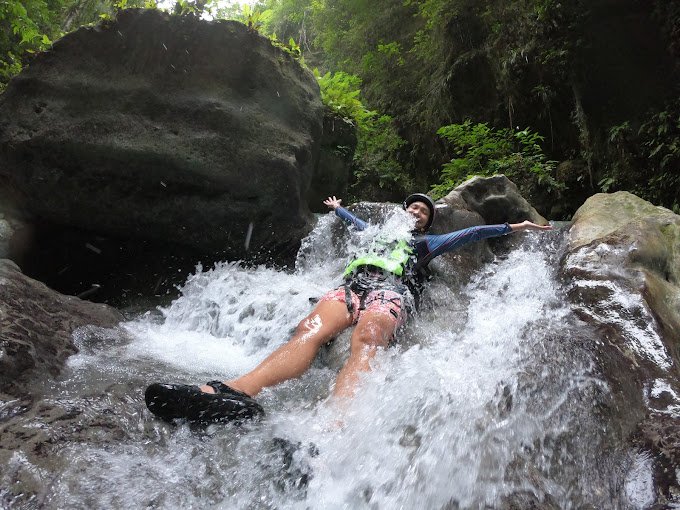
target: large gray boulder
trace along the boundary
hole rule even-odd
[[[504,175],[495,175],[491,177],[473,177],[451,191],[442,201],[459,210],[464,211],[467,216],[479,215],[486,224],[496,224],[505,222],[516,223],[526,220],[543,225],[547,224],[547,220],[540,215],[519,192],[517,186]]]
[[[77,351],[72,335],[78,328],[89,326],[109,328],[118,324],[122,319],[121,314],[109,306],[87,302],[71,296],[64,296],[51,290],[41,283],[26,277],[14,263],[4,258],[0,262],[0,397],[4,400],[31,395],[36,382],[59,375],[67,358]]]
[[[592,197],[575,213],[569,235],[568,257],[565,266],[566,271],[580,280],[589,279],[594,285],[583,285],[580,294],[591,300],[600,300],[611,293],[602,291],[601,286],[617,285],[636,296],[640,300],[639,308],[648,310],[658,328],[657,332],[668,344],[674,354],[680,339],[680,216],[665,208],[655,206],[627,192],[619,192],[612,194],[599,194]]]
[[[15,190],[16,206],[36,219],[119,238],[188,246],[204,253],[220,252],[231,258],[247,258],[251,253],[293,247],[308,231],[312,220],[307,205],[307,194],[318,153],[323,114],[318,86],[313,75],[284,51],[244,25],[233,21],[208,22],[193,16],[174,17],[156,10],[127,10],[119,13],[116,20],[77,30],[56,42],[51,50],[37,56],[26,70],[13,79],[0,99],[0,178]]]
[[[680,217],[667,209],[655,206],[627,192],[597,194],[587,200],[574,216],[561,269],[573,307],[580,317],[595,328],[599,338],[592,346],[595,362],[606,380],[614,400],[609,411],[615,416],[610,421],[616,424],[616,432],[633,444],[654,454],[654,486],[658,503],[663,503],[670,492],[680,490],[680,483],[668,467],[680,464],[680,423],[677,418],[677,411],[680,407],[680,382],[678,378],[680,330]]]

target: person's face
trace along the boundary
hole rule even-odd
[[[407,207],[406,211],[412,215],[416,218],[416,229],[421,230],[424,228],[428,221],[430,216],[430,211],[425,203],[416,201],[411,204]]]

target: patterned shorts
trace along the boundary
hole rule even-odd
[[[361,295],[351,290],[349,291],[352,304],[353,322],[355,325],[364,311],[370,311],[374,313],[383,314],[390,317],[395,322],[395,327],[399,327],[405,323],[407,316],[406,308],[403,306],[404,300],[402,294],[389,290],[378,290],[368,291],[363,301],[363,308],[361,305]],[[346,303],[346,291],[344,285],[327,293],[318,301],[338,301]]]

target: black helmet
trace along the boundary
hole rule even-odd
[[[426,232],[431,226],[434,220],[436,209],[434,201],[430,197],[425,194],[419,193],[414,194],[410,195],[405,199],[403,204],[403,208],[406,209],[414,202],[422,202],[429,208],[430,214],[427,222],[423,229]]]

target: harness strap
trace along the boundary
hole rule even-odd
[[[391,299],[386,301],[390,302],[401,309],[402,307],[402,298],[398,297],[395,297]]]
[[[349,282],[346,282],[344,286],[345,294],[345,301],[348,311],[352,316],[354,312],[354,307],[353,305],[351,293],[350,284]]]
[[[398,296],[388,299],[385,298],[385,291],[381,291],[380,293],[380,297],[379,298],[377,297],[370,302],[372,302],[379,299],[381,304],[390,303],[396,306],[401,309],[403,304],[403,302],[402,304],[403,298],[399,296]]]
[[[369,288],[362,293],[360,300],[360,303],[359,308],[361,311],[365,310],[365,303],[367,296],[370,291]]]
[[[391,303],[400,309],[402,309],[404,304],[402,296],[398,296],[388,299],[385,298],[385,291],[380,292],[379,297],[375,297],[368,302],[366,302],[369,295],[373,290],[370,288],[361,291],[359,303],[359,311],[362,311],[366,309],[366,305],[379,299],[381,303]],[[345,303],[348,311],[352,316],[354,313],[354,305],[352,299],[352,282],[348,279],[343,286],[345,294]]]

